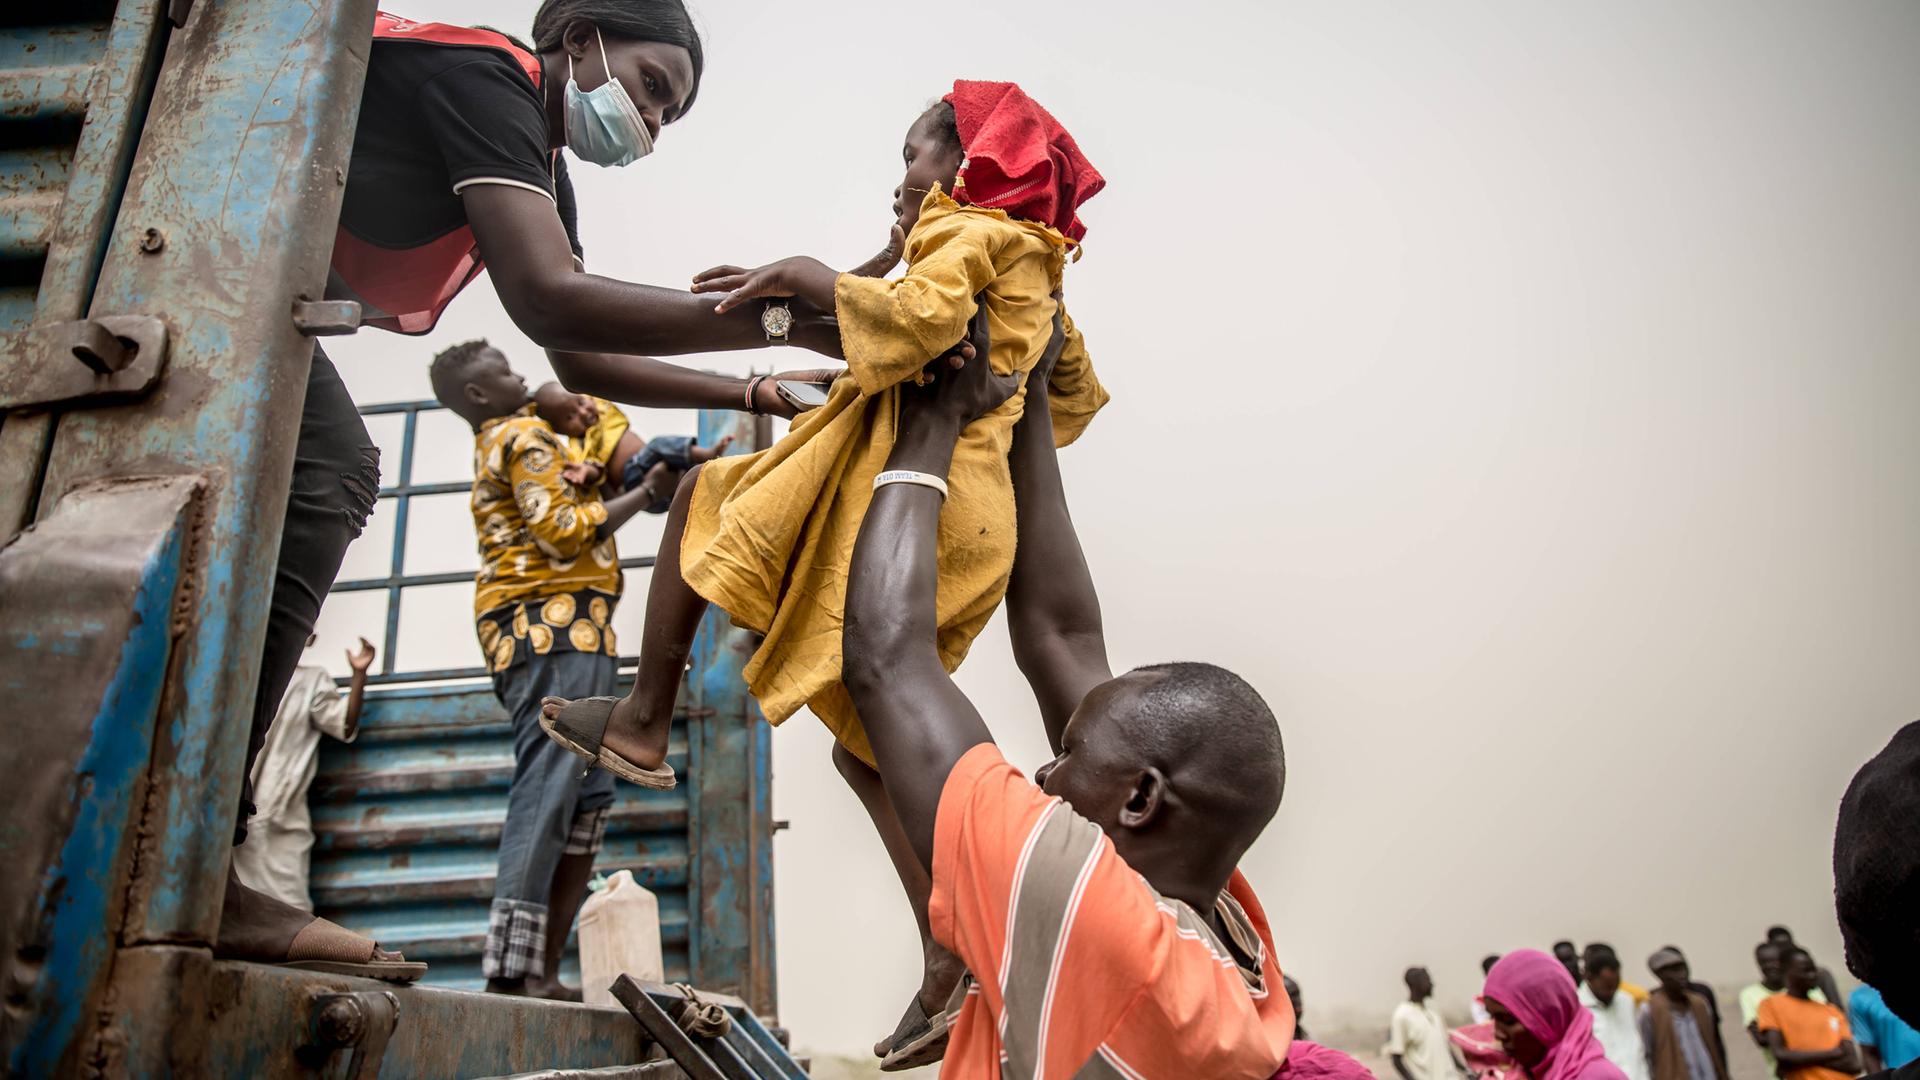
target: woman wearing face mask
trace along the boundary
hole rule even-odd
[[[533,20],[531,48],[494,30],[418,23],[382,12],[376,23],[328,284],[328,297],[360,301],[366,324],[399,333],[426,334],[455,295],[486,268],[505,310],[524,333],[548,349],[554,370],[571,389],[642,406],[742,409],[791,415],[769,379],[745,380],[697,372],[641,356],[762,347],[788,341],[837,356],[840,342],[830,314],[797,302],[715,316],[710,298],[585,273],[562,147],[581,160],[607,167],[627,165],[652,152],[664,128],[688,113],[704,70],[701,41],[681,0],[544,0]],[[248,773],[350,541],[363,527],[379,484],[378,455],[333,366],[317,347],[311,363],[248,750]],[[409,982],[425,970],[355,934],[243,887],[230,871],[217,953]],[[235,843],[244,842],[251,790],[243,792]],[[882,273],[895,261],[884,251],[868,268]]]

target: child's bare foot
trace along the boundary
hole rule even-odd
[[[694,463],[702,463],[713,460],[724,453],[734,439],[733,435],[729,434],[722,437],[717,443],[710,447],[697,445],[691,448],[688,457]]]
[[[632,694],[614,704],[601,740],[603,747],[643,770],[652,770],[661,767],[667,754],[671,714],[655,722],[641,715],[641,709]],[[543,700],[542,713],[550,720],[556,719],[568,702],[564,699],[550,697]]]

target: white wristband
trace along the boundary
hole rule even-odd
[[[872,487],[876,492],[882,487],[894,484],[912,484],[931,488],[939,492],[943,500],[948,496],[948,486],[945,480],[936,475],[908,470],[885,470],[876,475]]]

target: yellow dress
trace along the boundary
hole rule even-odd
[[[1055,230],[993,210],[959,205],[937,188],[928,195],[907,244],[908,272],[894,281],[843,275],[836,282],[836,310],[849,373],[834,382],[825,405],[796,419],[789,434],[768,450],[710,461],[700,472],[681,548],[682,573],[689,585],[742,626],[766,636],[744,673],[769,722],[777,724],[809,704],[845,747],[872,764],[871,749],[841,679],[841,640],[848,570],[875,476],[884,466],[894,443],[899,384],[963,337],[984,288],[991,336],[990,362],[1001,374],[1030,371],[1047,345],[1068,242]],[[1007,459],[1012,430],[1025,409],[1025,389],[966,429],[954,452],[938,541],[938,649],[948,671],[956,669],[1004,596],[1015,553],[1014,495]],[[1068,319],[1066,345],[1053,374],[1048,397],[1060,446],[1073,442],[1109,397],[1094,374],[1083,339]]]

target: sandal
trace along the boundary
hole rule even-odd
[[[373,941],[323,918],[316,918],[297,933],[288,947],[287,959],[280,966],[340,975],[358,976],[397,983],[412,983],[423,977],[429,967],[425,962],[406,962],[401,954],[379,949]]]
[[[950,997],[946,1008],[936,1015],[929,1018],[916,996],[910,1001],[894,1040],[879,1066],[881,1072],[903,1071],[935,1063],[943,1059],[948,1045],[952,1026],[956,1021],[966,997],[970,979],[963,977]]]
[[[574,754],[589,759],[588,770],[598,765],[619,778],[640,786],[658,790],[672,789],[678,784],[674,770],[663,762],[658,768],[650,769],[640,767],[601,745],[605,730],[614,707],[620,699],[609,697],[590,697],[564,702],[554,717],[548,717],[543,703],[539,724],[552,740]]]

